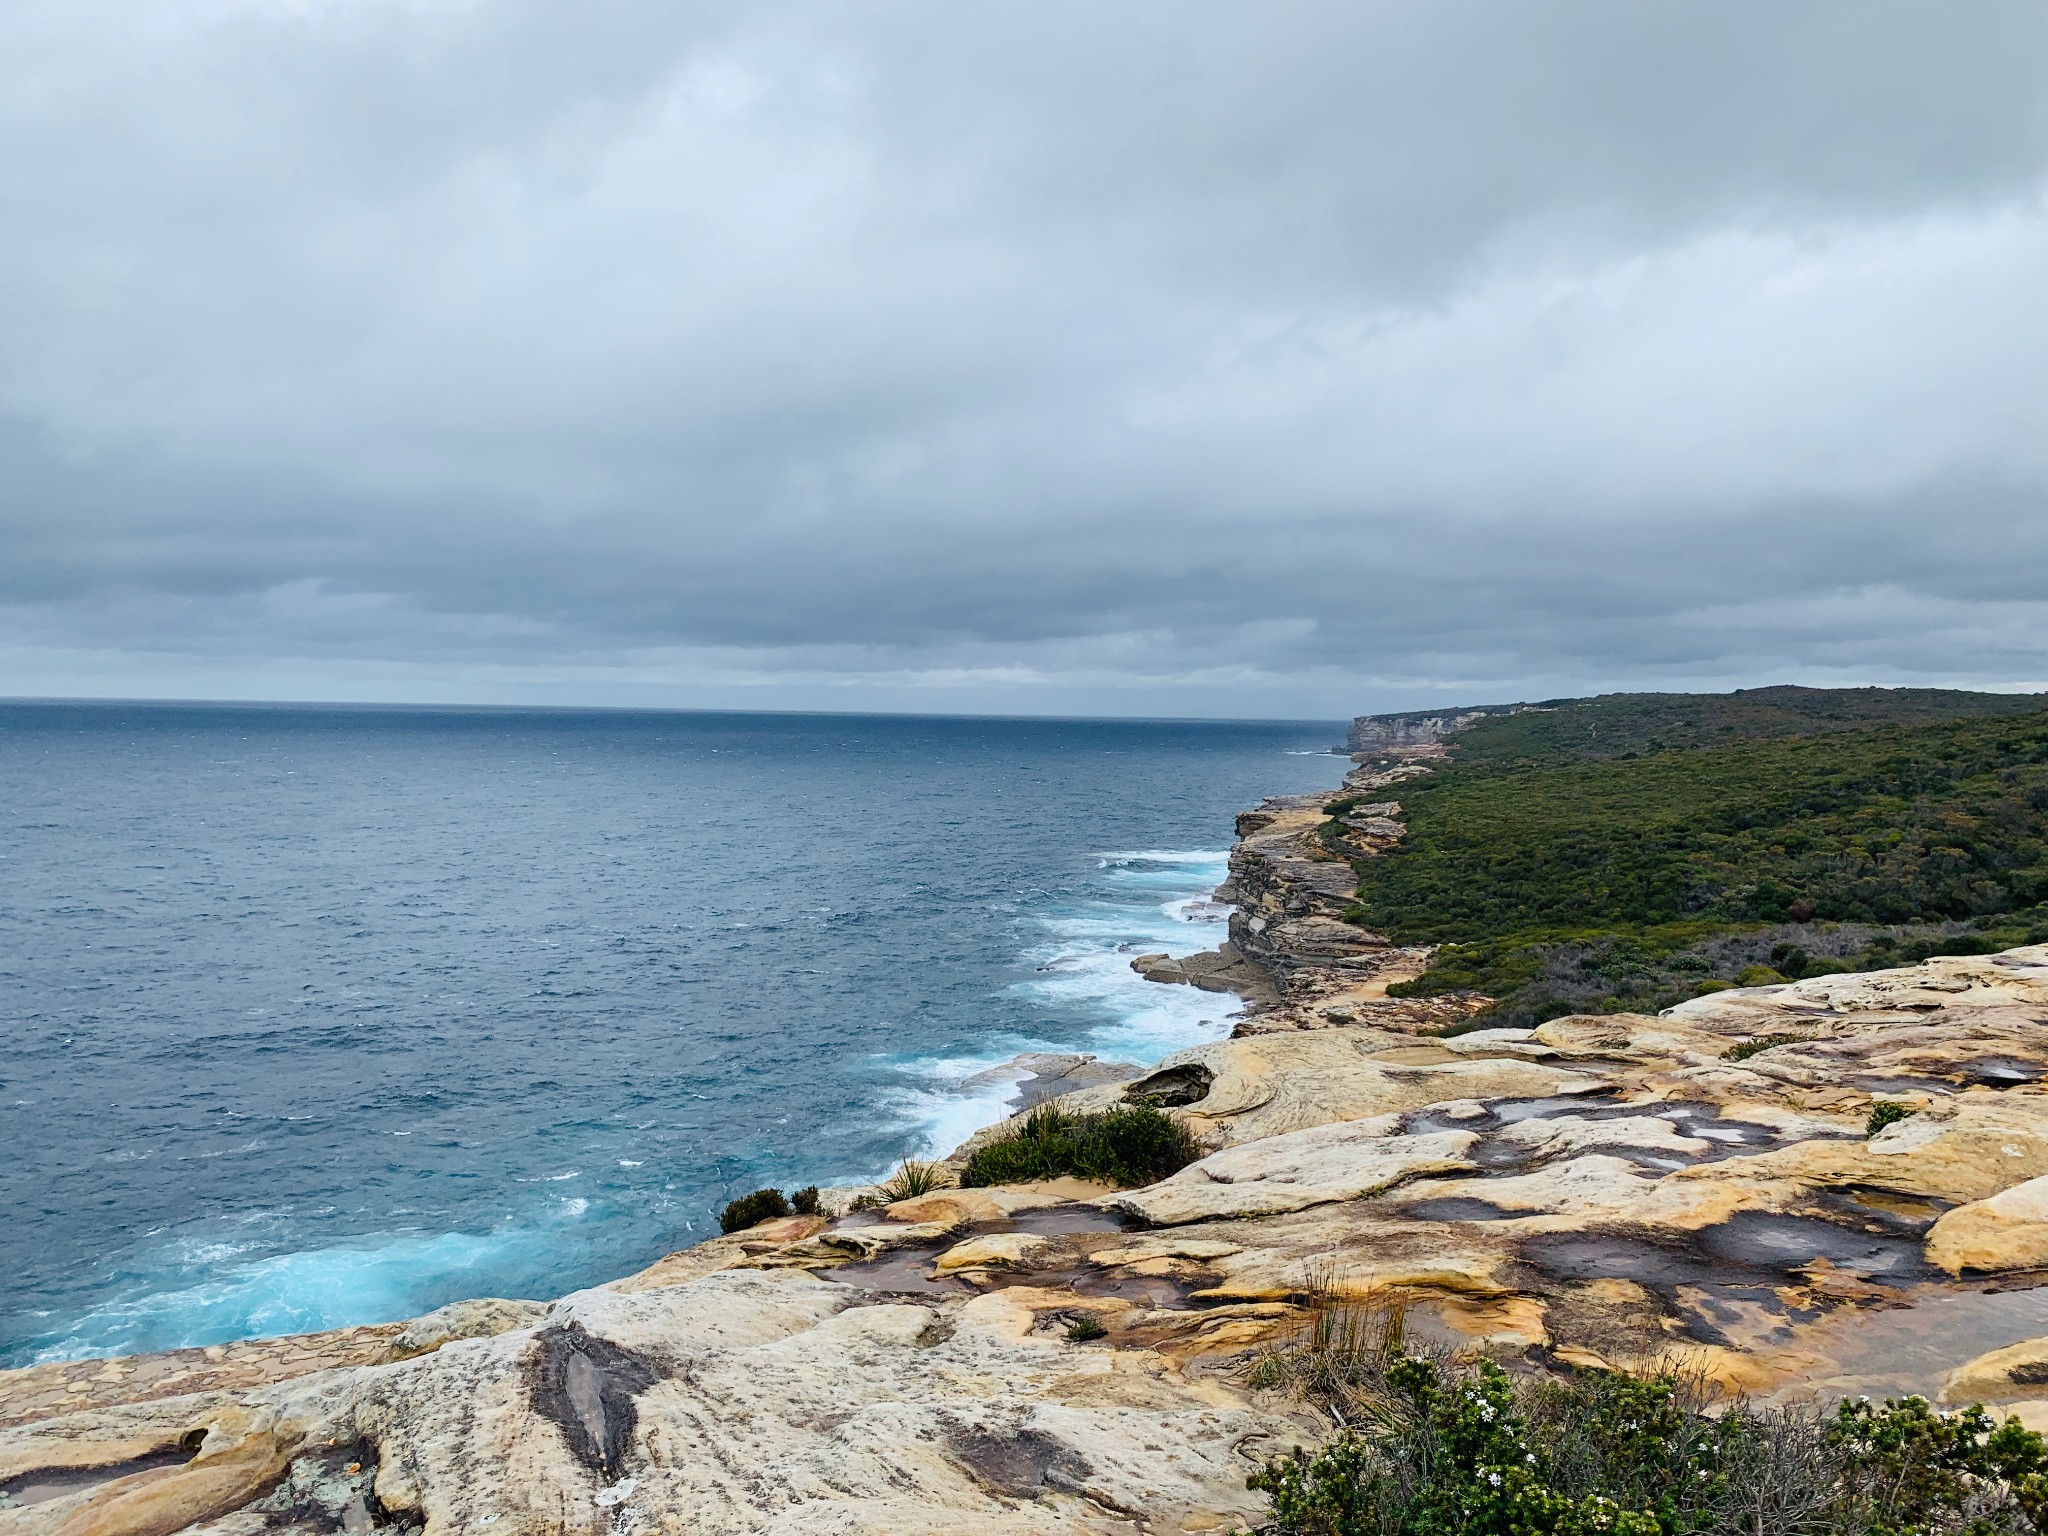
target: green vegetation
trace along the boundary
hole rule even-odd
[[[944,1172],[939,1163],[906,1159],[900,1162],[894,1173],[876,1190],[882,1204],[889,1204],[904,1200],[919,1198],[940,1188],[944,1182]]]
[[[1942,1415],[1921,1398],[1842,1404],[1830,1415],[1816,1409],[1760,1410],[1739,1403],[1708,1412],[1707,1396],[1681,1377],[1581,1372],[1565,1380],[1513,1377],[1492,1361],[1466,1366],[1395,1351],[1353,1387],[1351,1427],[1314,1455],[1298,1450],[1269,1463],[1247,1481],[1272,1496],[1276,1532],[1300,1536],[1728,1536],[1754,1532],[1783,1536],[1987,1536],[2033,1532],[2048,1513],[2048,1446],[2013,1417],[1998,1425],[1979,1407]]]
[[[1066,1338],[1072,1342],[1086,1342],[1105,1337],[1107,1329],[1097,1316],[1091,1313],[1084,1313],[1073,1319],[1065,1331]]]
[[[1748,986],[2048,940],[2048,719],[2039,698],[1918,691],[1778,689],[1728,696],[1640,695],[1572,702],[1484,719],[1453,737],[1454,761],[1427,777],[1333,803],[1339,809],[1397,792],[1407,833],[1387,854],[1359,861],[1359,900],[1346,916],[1399,942],[1444,944],[1430,973],[1393,989],[1398,996],[1474,990],[1498,1001],[1484,1023],[1531,1023],[1571,1011],[1654,1010],[1730,983]]]
[[[768,1219],[779,1218],[791,1214],[791,1207],[780,1189],[768,1188],[755,1191],[734,1200],[725,1207],[720,1217],[721,1231],[726,1234],[742,1231]]]
[[[1686,751],[1744,741],[1775,740],[1886,725],[1905,727],[2037,713],[2048,707],[2048,696],[1925,689],[1822,689],[1778,685],[1723,694],[1624,694],[1532,704],[1484,707],[1488,718],[1455,737],[1470,760],[1498,763],[1612,759],[1671,751]],[[1416,711],[1405,719],[1448,712]]]
[[[819,1215],[820,1205],[820,1193],[817,1186],[811,1185],[797,1190],[790,1195],[789,1200],[792,1211],[800,1215]]]
[[[1873,1104],[1866,1122],[1866,1139],[1875,1137],[1887,1127],[1910,1117],[1915,1112],[1904,1104],[1887,1100],[1877,1100]]]
[[[1800,1036],[1787,1034],[1770,1034],[1737,1044],[1724,1053],[1723,1059],[1733,1062],[1745,1060],[1764,1051],[1783,1045],[1800,1043]]]
[[[1075,1114],[1048,1103],[1033,1111],[1015,1133],[986,1143],[970,1155],[960,1182],[969,1187],[1024,1182],[1072,1176],[1128,1187],[1153,1184],[1203,1155],[1184,1125],[1157,1109],[1145,1106],[1120,1107],[1097,1113]]]

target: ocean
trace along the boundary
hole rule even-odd
[[[16,702],[0,704],[0,1174],[0,1364],[170,1348],[409,1317],[461,1296],[550,1297],[636,1269],[715,1231],[718,1207],[757,1186],[869,1182],[906,1155],[940,1153],[1002,1115],[1011,1087],[976,1077],[1025,1050],[1083,1051],[1140,1063],[1226,1032],[1234,998],[1140,981],[1132,954],[1212,948],[1225,913],[1205,898],[1223,876],[1233,813],[1269,794],[1330,789],[1342,776],[1341,725],[601,711]]]

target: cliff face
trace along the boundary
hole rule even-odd
[[[1237,818],[1238,841],[1229,860],[1229,877],[1219,896],[1236,904],[1229,926],[1231,948],[1270,982],[1271,995],[1253,996],[1256,1029],[1290,1028],[1296,1005],[1319,1002],[1331,1006],[1372,1003],[1376,1012],[1387,1013],[1386,984],[1418,974],[1430,950],[1391,945],[1384,937],[1344,920],[1343,914],[1356,903],[1353,859],[1375,857],[1400,839],[1398,785],[1428,773],[1448,755],[1439,743],[1384,747],[1365,755],[1335,794],[1270,798]],[[1428,1027],[1452,1021],[1480,1003],[1448,1001],[1410,1006],[1393,1027]],[[1337,797],[1387,796],[1353,806],[1331,835],[1323,807]]]
[[[1355,717],[1347,731],[1347,749],[1354,753],[1376,753],[1386,749],[1425,746],[1440,742],[1448,735],[1488,716],[1494,710],[1483,708],[1461,712],[1423,712]]]

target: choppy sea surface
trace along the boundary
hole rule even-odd
[[[970,1080],[1022,1050],[1084,1051],[1141,1062],[1227,1031],[1233,998],[1138,980],[1131,955],[1212,947],[1223,913],[1204,898],[1223,876],[1233,812],[1266,795],[1335,786],[1339,725],[4,702],[0,730],[0,1364],[177,1347],[406,1317],[472,1294],[547,1297],[629,1271],[713,1231],[723,1201],[762,1184],[866,1182],[907,1154],[941,1152],[1002,1114],[1010,1088]]]

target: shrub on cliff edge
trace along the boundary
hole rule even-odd
[[[1203,1155],[1184,1125],[1154,1107],[1124,1106],[1097,1113],[1077,1114],[1050,1104],[1036,1108],[1015,1133],[989,1142],[971,1155],[961,1176],[963,1186],[974,1187],[1074,1176],[1129,1188],[1158,1181]]]
[[[734,1200],[725,1207],[720,1217],[721,1232],[728,1234],[747,1229],[765,1220],[790,1215],[790,1207],[781,1190],[772,1188],[758,1190]]]

